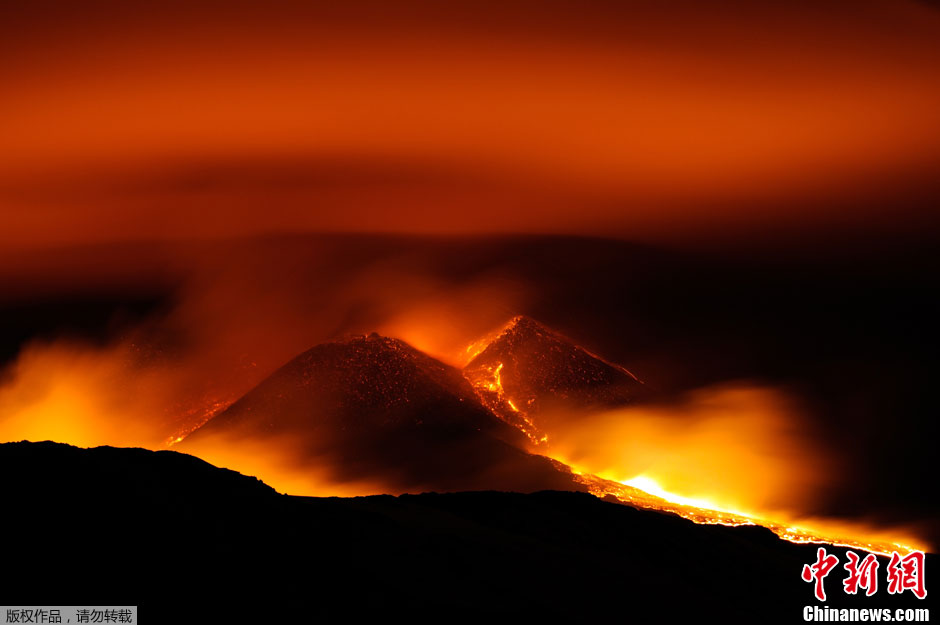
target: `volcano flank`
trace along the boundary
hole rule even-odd
[[[473,384],[482,401],[504,420],[517,426],[536,443],[543,441],[542,437],[550,428],[551,412],[564,412],[567,416],[584,412],[583,408],[602,408],[628,404],[648,396],[645,385],[628,370],[604,360],[529,317],[516,316],[494,338],[480,350],[464,368],[464,374]]]
[[[319,345],[294,358],[205,425],[191,434],[179,448],[196,451],[209,441],[232,446],[247,444],[275,455],[282,453],[279,443],[289,439],[301,462],[314,462],[319,469],[327,467],[336,481],[367,481],[384,485],[389,491],[404,492],[494,489],[528,492],[545,489],[585,490],[563,464],[524,452],[525,438],[517,429],[498,418],[482,404],[460,371],[428,356],[399,340],[373,334]]]

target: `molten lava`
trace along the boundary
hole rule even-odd
[[[617,406],[631,403],[646,394],[643,385],[632,373],[622,367],[605,361],[526,316],[516,316],[494,335],[470,345],[466,351],[473,356],[464,368],[464,374],[473,385],[481,402],[506,421],[523,431],[534,445],[548,442],[547,428],[553,427],[551,414],[564,413],[568,419],[579,415],[585,406]]]
[[[664,490],[653,478],[642,475],[624,482],[617,482],[577,471],[579,481],[588,487],[589,492],[600,498],[612,497],[619,501],[636,507],[670,512],[700,524],[719,524],[731,526],[758,525],[769,529],[781,538],[796,543],[820,543],[838,545],[888,555],[895,551],[904,554],[928,548],[915,537],[900,537],[897,532],[882,531],[849,521],[822,519],[812,519],[801,523],[776,520],[755,514],[721,509],[715,504],[706,500],[687,497]]]
[[[902,532],[878,530],[856,522],[804,518],[772,507],[765,513],[743,511],[737,506],[718,503],[723,499],[740,500],[750,510],[763,503],[757,493],[770,490],[777,496],[789,492],[803,498],[814,485],[806,479],[825,470],[822,451],[792,434],[793,416],[782,413],[773,394],[757,389],[722,389],[674,414],[633,404],[644,399],[642,383],[626,369],[605,361],[531,319],[517,316],[498,332],[466,348],[473,356],[464,371],[482,402],[496,414],[525,433],[533,449],[570,467],[592,494],[638,507],[670,512],[700,524],[761,525],[790,542],[836,544],[879,553],[906,552],[925,548],[921,541]],[[701,488],[704,482],[720,497],[685,496],[662,487],[660,476]],[[637,463],[645,469],[642,473],[629,474]]]

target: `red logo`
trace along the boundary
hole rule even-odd
[[[895,551],[888,566],[888,594],[899,594],[909,589],[920,599],[925,599],[926,593],[924,575],[924,568],[925,556],[923,552],[915,551],[902,558]]]
[[[900,594],[910,589],[914,595],[920,599],[926,598],[925,577],[925,554],[919,550],[902,557],[894,551],[887,567],[887,588],[889,594]],[[879,562],[876,555],[870,553],[862,560],[854,551],[846,551],[847,561],[843,568],[849,573],[843,581],[844,593],[855,595],[859,589],[864,589],[867,597],[874,595],[878,589],[878,576]],[[813,564],[804,564],[801,577],[805,582],[814,583],[814,594],[819,601],[826,601],[824,578],[835,568],[839,561],[838,556],[827,554],[826,548],[818,547],[817,558]]]
[[[802,573],[802,579],[807,582],[811,582],[815,581],[815,595],[818,600],[823,601],[827,601],[823,584],[824,579],[838,563],[838,558],[833,555],[827,555],[825,548],[819,547],[817,553],[817,561],[812,565],[804,565]]]
[[[851,551],[847,552],[848,561],[843,567],[848,571],[848,575],[844,581],[844,589],[847,594],[856,594],[860,587],[866,589],[866,596],[874,595],[877,591],[878,584],[877,575],[879,564],[877,557],[873,554],[869,554],[859,563],[860,559],[858,555]]]

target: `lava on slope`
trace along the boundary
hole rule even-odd
[[[783,539],[799,543],[826,543],[861,548],[875,553],[909,552],[917,548],[909,536],[902,537],[905,542],[886,537],[886,533],[856,524],[830,520],[814,520],[812,529],[798,522],[781,520],[779,511],[767,515],[724,508],[707,500],[686,497],[663,489],[650,476],[642,475],[629,480],[612,479],[602,471],[587,469],[560,453],[558,447],[571,427],[597,427],[583,419],[598,409],[621,407],[649,397],[646,386],[630,372],[591,353],[550,329],[525,316],[516,316],[499,331],[470,345],[466,350],[471,359],[463,371],[483,404],[526,435],[529,445],[573,471],[577,482],[595,496],[635,507],[672,513],[701,524],[758,525],[768,528]],[[727,452],[717,447],[714,454]]]
[[[242,448],[271,457],[290,455],[299,463],[328,474],[330,482],[369,484],[383,492],[406,492],[493,489],[529,492],[545,489],[586,490],[562,464],[523,451],[525,437],[482,406],[461,372],[424,354],[401,341],[373,334],[319,345],[293,359],[183,441],[179,448],[210,459],[220,444],[228,449]],[[277,478],[264,477],[279,486]]]
[[[646,394],[646,388],[638,378],[626,369],[602,359],[527,316],[516,316],[493,337],[480,341],[467,348],[473,357],[464,368],[464,374],[472,384],[482,402],[507,422],[522,430],[532,443],[539,444],[547,441],[551,427],[551,414],[577,415],[587,408],[599,408],[624,405],[641,398]]]

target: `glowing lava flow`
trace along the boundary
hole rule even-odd
[[[182,424],[173,434],[164,440],[164,445],[169,448],[180,442],[223,410],[233,403],[234,398],[215,398],[205,400],[180,413],[176,420]]]
[[[787,523],[779,520],[784,515],[773,513],[767,516],[723,508],[707,500],[683,496],[666,490],[651,475],[641,475],[622,481],[605,478],[581,469],[546,447],[548,435],[540,430],[533,419],[519,405],[529,408],[527,403],[512,399],[505,391],[502,378],[503,362],[495,366],[479,367],[465,374],[482,402],[501,418],[523,432],[532,443],[535,452],[549,457],[568,466],[590,493],[600,498],[612,497],[621,502],[636,507],[673,513],[699,524],[719,524],[731,526],[758,525],[769,529],[782,539],[796,543],[817,543],[837,545],[888,555],[895,551],[903,554],[928,549],[916,539],[904,537],[904,543],[897,541],[898,535],[873,529],[858,523],[825,519]],[[467,348],[467,354],[480,354],[486,347],[485,341],[478,341]]]
[[[600,498],[611,496],[622,502],[636,507],[670,512],[700,524],[719,524],[731,526],[758,525],[767,528],[783,539],[795,543],[821,543],[860,549],[889,556],[895,550],[903,555],[915,550],[926,550],[924,546],[915,546],[880,537],[864,538],[852,537],[864,534],[870,534],[870,530],[849,523],[824,520],[814,521],[812,528],[774,521],[754,514],[722,509],[705,500],[685,497],[665,490],[652,478],[645,475],[621,482],[606,479],[579,471],[572,467],[578,481],[587,486],[590,492]]]
[[[504,364],[500,363],[495,367],[487,367],[484,373],[469,380],[481,402],[499,416],[523,432],[533,445],[540,445],[548,442],[548,436],[538,430],[534,422],[506,394],[502,384],[501,374]],[[505,413],[507,408],[509,414]]]

